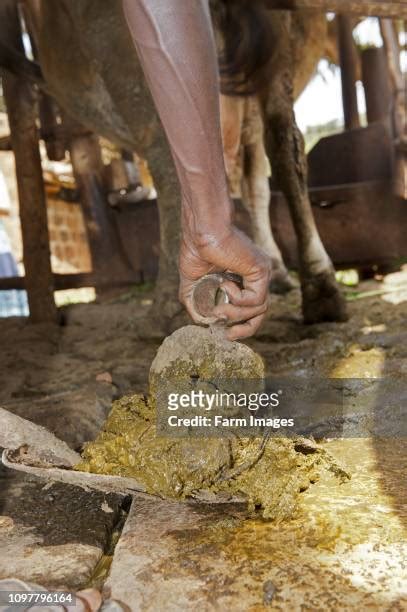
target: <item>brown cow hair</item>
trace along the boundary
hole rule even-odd
[[[269,13],[264,6],[262,0],[215,0],[211,2],[211,6],[215,27],[219,30],[222,41],[221,48],[219,52],[219,64],[222,94],[233,96],[240,95],[246,96],[255,94],[259,92],[267,81],[267,74],[274,55],[275,43]]]

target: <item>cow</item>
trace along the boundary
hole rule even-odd
[[[43,78],[42,86],[54,97],[65,111],[93,131],[104,136],[122,148],[133,150],[148,160],[158,193],[160,220],[160,258],[155,308],[161,320],[171,320],[179,310],[176,297],[178,283],[177,264],[179,248],[179,226],[180,194],[170,150],[153,104],[123,13],[121,0],[48,0],[25,0],[23,4],[28,25],[34,37],[38,60]],[[290,77],[287,73],[287,59],[291,57],[291,39],[289,14],[284,12],[273,12],[270,22],[279,24],[279,32],[274,41],[273,65],[277,67],[262,102],[267,128],[266,146],[273,163],[273,169],[290,206],[299,246],[299,257],[304,319],[308,322],[343,319],[345,315],[344,302],[336,284],[332,265],[318,235],[308,200],[301,135],[293,122]],[[5,25],[16,7],[13,0],[3,0],[1,7],[1,22]],[[8,40],[7,27],[0,37],[9,46],[15,45],[15,40]],[[247,10],[256,10],[257,2],[245,3]]]

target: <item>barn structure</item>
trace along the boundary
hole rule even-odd
[[[0,278],[0,289],[27,288],[32,320],[48,320],[56,317],[52,290],[93,286],[98,288],[127,285],[154,279],[158,270],[159,236],[158,211],[154,200],[125,205],[126,197],[115,200],[124,204],[115,207],[109,206],[107,192],[121,190],[123,196],[132,186],[132,176],[126,175],[124,164],[115,164],[109,177],[103,162],[98,137],[66,117],[61,120],[61,111],[47,92],[46,84],[35,78],[36,65],[3,43],[2,54],[4,95],[8,107],[10,134],[2,137],[1,150],[13,150],[16,163],[24,257],[25,277]],[[300,1],[272,2],[267,5],[273,9],[320,9],[326,11],[342,11],[338,18],[338,43],[342,77],[345,129],[343,133],[321,139],[308,155],[310,200],[319,231],[334,264],[339,267],[388,263],[406,256],[406,244],[403,233],[406,218],[404,88],[403,77],[395,55],[397,39],[389,17],[403,17],[405,9],[403,2]],[[61,160],[69,150],[77,187],[91,259],[91,271],[84,273],[53,273],[50,264],[50,243],[43,175],[38,149],[40,141],[45,143],[48,159]],[[361,54],[362,76],[367,102],[367,127],[360,126],[355,87],[358,58],[352,36],[352,15],[376,15],[380,17],[384,48],[366,49]],[[297,266],[295,233],[283,197],[275,184],[270,209],[272,226],[286,261],[290,266]],[[238,223],[249,232],[247,215],[238,208]],[[62,196],[72,200],[72,191],[62,189]],[[132,155],[123,150],[122,158],[131,162]],[[19,23],[14,23],[17,45]]]

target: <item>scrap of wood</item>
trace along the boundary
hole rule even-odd
[[[94,490],[125,495],[133,495],[147,492],[145,486],[133,478],[76,471],[72,467],[81,461],[80,455],[68,447],[68,445],[46,429],[14,414],[0,407],[0,447],[4,448],[1,460],[6,467],[32,475],[49,482],[54,481],[81,487],[85,490]],[[205,491],[195,493],[195,498],[209,503],[242,502],[241,498],[221,494],[218,496]]]
[[[29,455],[31,460],[38,462],[46,462],[52,465],[58,465],[73,466],[81,460],[80,455],[71,449],[68,445],[46,429],[36,424],[10,412],[0,407],[0,447],[8,449],[10,453],[23,449]]]
[[[14,452],[7,449],[3,451],[1,461],[7,467],[14,470],[20,471],[47,481],[54,481],[81,487],[85,490],[96,490],[108,493],[116,493],[122,495],[133,495],[145,494],[154,497],[159,497],[147,493],[145,487],[133,478],[84,472],[54,467],[43,467],[28,465],[15,458]],[[229,494],[225,492],[214,494],[213,492],[202,490],[195,493],[190,499],[206,503],[214,504],[231,503],[245,503],[245,499],[241,496]]]
[[[131,478],[94,474],[72,470],[72,467],[80,462],[81,456],[70,448],[67,444],[43,427],[1,408],[0,409],[0,447],[4,448],[2,459],[3,464],[12,469],[25,472],[43,479],[57,481],[79,486],[85,489],[95,489],[108,492],[114,492],[126,494],[132,494],[136,492],[145,491],[145,487]]]
[[[111,493],[116,493],[124,495],[133,495],[141,492],[145,492],[145,487],[133,479],[124,477],[99,474],[84,472],[56,467],[43,467],[28,465],[14,458],[12,451],[7,449],[3,452],[2,459],[2,463],[7,467],[11,469],[24,472],[44,480],[61,482],[70,485],[78,486],[86,490],[96,490]]]

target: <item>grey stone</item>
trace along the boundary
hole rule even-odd
[[[166,612],[178,612],[182,610],[199,610],[203,612],[220,609],[247,610],[252,605],[262,603],[263,595],[260,584],[257,592],[245,592],[246,576],[240,575],[229,561],[223,557],[220,547],[202,538],[207,529],[216,529],[218,523],[234,523],[237,512],[236,507],[228,512],[225,508],[197,506],[168,501],[161,501],[137,495],[133,502],[129,516],[116,549],[110,573],[104,588],[111,598],[128,606],[133,612],[166,610]],[[184,555],[186,544],[191,554]]]
[[[111,532],[118,518],[119,505],[117,496],[86,492],[76,487],[60,484],[55,484],[44,489],[42,482],[25,476],[16,475],[3,468],[0,473],[0,551],[0,579],[11,578],[18,578],[25,581],[38,583],[47,588],[59,588],[78,589],[85,586],[109,541]],[[114,512],[105,513],[104,508],[106,503]]]

